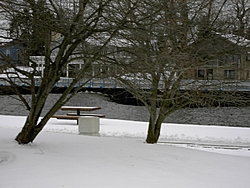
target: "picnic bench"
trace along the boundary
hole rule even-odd
[[[62,119],[71,120],[77,120],[78,128],[78,130],[80,134],[95,135],[99,135],[100,126],[99,117],[105,117],[105,115],[101,114],[82,114],[79,112],[84,111],[93,111],[101,109],[100,107],[89,107],[71,106],[63,106],[62,105],[61,110],[74,111],[76,111],[76,113],[69,113],[65,115],[53,115],[52,118]]]
[[[89,107],[73,106],[63,106],[62,105],[61,110],[66,111],[77,111],[74,113],[68,113],[65,115],[53,115],[52,118],[62,119],[73,120],[78,120],[79,117],[84,116],[91,116],[96,117],[103,118],[106,116],[103,114],[90,114],[84,113],[86,114],[81,114],[81,111],[93,111],[101,109],[100,107]]]

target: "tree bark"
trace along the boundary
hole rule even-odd
[[[147,136],[146,141],[148,144],[153,144],[157,143],[160,135],[161,125],[161,123],[157,122],[155,123],[152,121],[149,122],[148,132]]]
[[[41,131],[45,125],[47,121],[44,121],[42,124],[41,122],[37,125],[33,123],[32,123],[27,120],[20,133],[16,136],[15,140],[20,144],[27,144],[33,142],[34,140]]]
[[[28,117],[27,119],[24,126],[23,127],[20,133],[16,136],[15,140],[20,144],[27,144],[31,142],[33,142],[33,141],[40,131],[40,130],[36,128],[36,125],[32,125],[32,122],[28,120],[30,119]]]

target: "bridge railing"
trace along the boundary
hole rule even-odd
[[[203,82],[207,82],[203,80],[197,81],[186,80],[181,84],[180,89],[189,89],[197,87],[198,84],[202,85],[202,89],[207,90],[205,89],[216,90],[229,90],[246,91],[250,91],[250,80],[246,81],[240,81],[242,82],[237,81],[233,82],[219,81],[214,80],[213,82],[217,82],[219,83],[209,85],[209,84]],[[83,79],[76,84],[75,87],[96,88],[126,88],[126,86],[115,79],[113,78],[95,78],[89,81],[85,79]],[[150,81],[148,80],[136,79],[132,82],[134,86],[140,89],[151,89],[152,85]],[[69,87],[73,80],[73,78],[69,78],[63,77],[55,84],[55,87]],[[29,86],[30,81],[26,78],[11,78],[13,82],[17,85],[22,86]],[[0,86],[10,86],[11,84],[7,81],[3,79],[0,78]],[[41,84],[41,78],[37,77],[36,79],[35,77],[35,85],[38,86]],[[165,82],[161,81],[158,86],[158,89],[164,89],[164,83]]]

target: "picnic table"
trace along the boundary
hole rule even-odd
[[[93,111],[101,109],[100,107],[91,107],[73,106],[63,106],[62,105],[61,110],[68,111],[76,111],[76,113],[69,113],[65,115],[55,115],[51,117],[53,118],[71,120],[77,120],[78,128],[80,134],[95,135],[99,135],[100,126],[99,117],[105,117],[105,115],[101,114],[82,114],[79,112],[84,111]],[[84,116],[86,117],[81,117]]]
[[[66,111],[76,111],[76,113],[68,113],[65,115],[53,115],[52,118],[62,119],[77,120],[81,116],[88,116],[101,117],[105,117],[105,115],[101,114],[81,114],[81,111],[93,111],[101,109],[101,107],[90,107],[74,106],[63,106],[62,105],[61,110]]]
[[[74,106],[63,106],[62,105],[61,110],[74,111],[76,111],[76,115],[80,116],[80,114],[81,116],[80,111],[93,111],[101,109],[100,107],[88,107]]]

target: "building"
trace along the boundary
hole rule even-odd
[[[244,39],[240,37],[233,35],[215,35],[218,37],[213,37],[209,39],[201,41],[203,42],[194,45],[197,52],[197,57],[195,57],[193,61],[195,61],[195,65],[186,75],[186,79],[209,80],[246,80],[250,79],[250,40]]]
[[[24,59],[21,53],[25,51],[25,46],[20,44],[14,41],[10,41],[12,42],[5,43],[2,45],[0,47],[1,54],[0,55],[0,67],[4,67],[11,63],[11,64],[18,65],[24,65]]]

